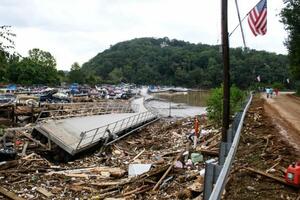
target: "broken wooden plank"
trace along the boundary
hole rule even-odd
[[[25,136],[27,138],[31,140],[41,146],[45,148],[46,149],[48,149],[48,146],[43,144],[38,140],[32,138],[31,135],[24,132],[21,132],[21,134]]]
[[[142,151],[133,158],[133,162],[135,160],[141,155],[145,152],[145,147]]]
[[[80,192],[84,190],[87,191],[95,193],[99,191],[95,189],[90,187],[76,185],[72,185],[68,188],[71,190],[76,192]]]
[[[90,199],[93,200],[104,199],[105,197],[112,196],[116,196],[117,193],[119,193],[119,190],[113,190],[115,191],[111,191],[106,193],[100,194],[96,196],[94,196]]]
[[[30,142],[26,141],[23,147],[21,155],[22,157],[26,155],[26,151],[29,143]]]
[[[68,175],[76,176],[74,175],[76,174],[80,175],[77,177],[83,176],[81,177],[85,177],[83,175],[89,176],[89,175],[85,173],[99,173],[101,174],[105,172],[109,172],[112,177],[121,177],[125,174],[125,170],[124,170],[120,168],[102,167],[95,167],[91,168],[83,168],[68,170],[58,171],[50,172],[45,175],[49,175],[58,174],[69,176]]]
[[[6,189],[0,186],[0,193],[6,196],[7,197],[8,197],[14,200],[25,200],[25,199],[18,196],[14,193],[9,191]]]
[[[203,154],[211,156],[218,156],[219,154],[219,152],[217,151],[206,149],[200,149],[199,151]]]
[[[23,159],[28,159],[38,154],[35,153],[32,153],[22,158]]]
[[[10,161],[6,161],[0,162],[0,170],[3,170],[8,169],[14,167],[18,165],[18,161],[17,160],[14,160]]]
[[[119,185],[123,185],[128,183],[132,180],[130,179],[120,179],[122,180],[115,181],[105,182],[89,183],[87,183],[94,186],[103,187],[112,186]]]
[[[46,190],[46,189],[41,187],[37,187],[36,190],[38,192],[42,194],[48,198],[51,198],[49,197],[55,196],[50,192]]]
[[[154,192],[159,186],[163,180],[168,174],[171,170],[176,162],[182,155],[184,151],[181,151],[177,156],[173,162],[169,167],[167,170],[157,183],[153,189]]]
[[[104,172],[108,172],[110,173],[112,177],[116,177],[118,178],[124,176],[125,172],[126,171],[122,169],[117,167],[114,168],[110,167],[94,167],[96,168],[92,168],[91,171],[91,172],[95,172],[99,173]]]
[[[142,186],[141,187],[125,193],[121,195],[120,194],[120,198],[122,195],[123,197],[128,196],[134,194],[139,194],[147,191],[152,189],[153,187],[154,186],[150,186],[150,187],[146,185]]]

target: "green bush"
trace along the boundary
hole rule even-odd
[[[221,87],[219,88],[217,88],[213,89],[207,101],[207,108],[206,108],[208,119],[211,121],[213,121],[219,124],[222,120],[223,101],[223,88]]]
[[[211,121],[218,124],[221,124],[222,120],[223,102],[223,86],[220,87],[212,90],[211,94],[207,101],[207,110],[206,108],[208,119]],[[230,87],[230,115],[232,116],[241,109],[242,104],[244,101],[245,97],[245,93],[234,85]]]
[[[284,89],[284,85],[282,83],[276,82],[272,84],[272,88],[275,89],[276,88],[280,90],[283,90]]]

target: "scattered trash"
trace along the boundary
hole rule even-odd
[[[70,162],[62,163],[53,163],[52,155],[44,150],[48,147],[41,142],[48,142],[41,139],[39,134],[33,134],[34,138],[30,134],[32,130],[20,129],[13,131],[10,141],[16,153],[14,160],[10,161],[0,162],[0,181],[5,189],[24,199],[75,199],[75,197],[79,199],[134,199],[138,196],[145,199],[176,199],[179,194],[173,191],[185,190],[188,196],[193,197],[194,193],[201,191],[201,181],[197,178],[205,166],[199,160],[198,165],[194,165],[193,160],[200,158],[199,154],[206,159],[214,157],[199,150],[192,150],[187,134],[193,125],[190,118],[185,119],[161,120],[140,130],[139,134],[131,135],[106,147],[104,151],[99,153],[101,146],[95,148],[95,153],[89,153]],[[216,132],[209,132],[206,138],[207,145],[205,151],[217,152],[220,135],[220,130]],[[79,112],[81,106],[90,104],[73,104],[63,104],[63,112],[57,112],[57,117],[65,113]],[[27,120],[31,120],[31,114],[36,117],[41,108],[37,107],[20,108],[18,112],[30,117],[22,122],[27,124]],[[60,110],[59,104],[46,104],[45,109]],[[48,113],[44,118],[54,116]],[[118,105],[125,105],[126,103],[119,102]],[[61,152],[54,152],[54,157]],[[213,126],[205,128],[214,130]],[[196,154],[190,155],[191,150]],[[156,189],[155,193],[149,192]]]
[[[173,167],[178,168],[183,168],[183,165],[181,161],[176,161],[175,164],[175,166]]]
[[[191,155],[191,159],[194,164],[196,163],[203,162],[203,155],[199,153],[192,153]]]
[[[129,164],[129,168],[128,173],[129,177],[134,176],[136,176],[144,173],[149,171],[152,165],[150,164]]]

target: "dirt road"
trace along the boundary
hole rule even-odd
[[[294,114],[299,108],[299,103],[294,103],[295,100],[285,94],[274,98],[265,100],[258,95],[254,97],[246,116],[240,142],[235,159],[234,164],[226,189],[225,200],[270,200],[279,200],[284,199],[295,200],[300,198],[300,190],[285,185],[264,176],[258,175],[248,171],[243,167],[248,167],[269,173],[275,177],[284,178],[286,168],[292,163],[300,159],[300,154],[295,150],[295,146],[299,146],[299,140],[295,139],[300,135],[296,128],[298,125],[294,117],[300,119],[298,112],[298,117]],[[295,121],[287,121],[292,119]]]
[[[262,94],[266,100],[266,104],[264,106],[266,113],[272,119],[273,123],[278,129],[280,134],[298,151],[300,156],[300,98],[295,96],[290,93],[281,93],[277,96],[273,96],[272,98],[266,98],[266,95]]]

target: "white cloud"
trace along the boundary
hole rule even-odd
[[[26,56],[28,50],[32,48],[39,48],[51,52],[57,60],[59,69],[69,69],[72,63],[76,61],[82,64],[87,61],[98,53],[106,49],[111,45],[121,41],[142,37],[165,37],[174,38],[195,43],[217,44],[219,42],[221,25],[220,18],[220,0],[205,1],[201,0],[121,0],[20,0],[1,0],[0,11],[0,24],[5,24],[13,26],[17,35],[16,42],[16,47],[17,51]],[[268,1],[268,32],[266,36],[262,37],[254,37],[248,28],[247,19],[243,24],[245,32],[247,45],[252,48],[280,53],[285,53],[287,52],[283,44],[286,34],[281,23],[277,15],[283,6],[282,1]],[[229,33],[238,22],[234,1],[229,1]],[[242,17],[259,1],[257,0],[249,0],[239,2]],[[233,47],[242,46],[242,41],[239,29],[230,37],[230,45]]]

